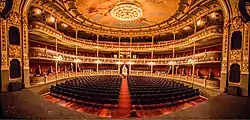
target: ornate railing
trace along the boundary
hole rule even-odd
[[[212,51],[200,53],[197,54],[184,57],[172,58],[152,59],[126,59],[110,58],[94,57],[82,56],[78,56],[62,53],[51,50],[44,48],[34,47],[30,47],[30,52],[29,50],[30,58],[31,59],[36,59],[49,60],[66,62],[70,62],[89,63],[95,63],[97,62],[105,64],[117,64],[121,62],[123,63],[127,63],[129,62],[132,64],[148,64],[153,63],[157,65],[168,65],[172,64],[177,65],[196,64],[211,63],[220,63],[221,61],[221,51]]]
[[[131,73],[131,75],[138,76],[147,76],[158,77],[171,79],[180,81],[185,82],[196,85],[201,86],[207,88],[218,89],[220,86],[220,80],[218,79],[214,80],[210,80],[205,77],[204,79],[194,77],[190,76],[173,75],[172,74],[162,73],[161,72],[151,73],[148,71],[144,71],[132,70]]]
[[[118,70],[99,70],[98,75],[96,71],[86,70],[88,71],[76,72],[64,72],[56,74],[46,75],[38,75],[40,76],[32,75],[30,77],[30,82],[31,86],[34,85],[42,84],[58,81],[69,78],[80,77],[84,76],[101,75],[118,75]]]
[[[120,47],[118,42],[101,42],[97,43],[90,40],[82,39],[79,38],[77,39],[70,37],[45,24],[40,22],[32,22],[34,23],[29,26],[29,31],[30,33],[41,32],[57,38],[59,43],[69,44],[76,45],[84,49],[91,49],[89,50],[97,49],[105,51],[119,51],[117,50],[125,51],[129,50],[138,51],[152,51],[150,50],[158,51],[162,51],[171,50],[175,48],[185,47],[192,44],[197,41],[212,40],[210,39],[222,38],[222,28],[219,26],[211,26],[200,31],[186,38],[179,40],[163,42],[157,42],[159,43],[153,45],[151,44],[145,44],[145,42],[140,42],[134,43],[133,42],[131,46],[129,43],[122,43],[121,42]]]

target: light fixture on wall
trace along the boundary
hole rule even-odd
[[[49,23],[54,23],[56,19],[52,16],[48,16],[46,19],[46,22]]]
[[[42,11],[38,8],[34,8],[32,11],[34,15],[38,16],[41,15]]]
[[[103,62],[99,60],[96,60],[95,63],[97,64],[101,64]]]
[[[146,64],[151,65],[155,65],[155,63],[153,62],[149,62]]]

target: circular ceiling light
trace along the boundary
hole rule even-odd
[[[124,3],[120,4],[114,7],[111,11],[111,13],[110,11],[112,17],[118,20],[123,21],[133,21],[138,19],[142,17],[143,13],[143,12],[142,8],[141,8],[134,4],[130,3]]]

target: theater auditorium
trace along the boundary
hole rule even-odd
[[[245,0],[0,0],[0,46],[1,50],[0,109],[0,119],[250,119],[250,87],[249,66],[250,59],[249,55],[250,29],[250,0]]]

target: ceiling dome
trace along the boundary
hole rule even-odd
[[[180,2],[179,0],[125,0],[127,1],[121,0],[78,0],[75,6],[78,9],[74,12],[80,13],[81,17],[86,19],[94,23],[96,23],[105,26],[123,28],[134,28],[151,26],[165,21],[169,18],[177,11],[178,11],[178,7]]]

